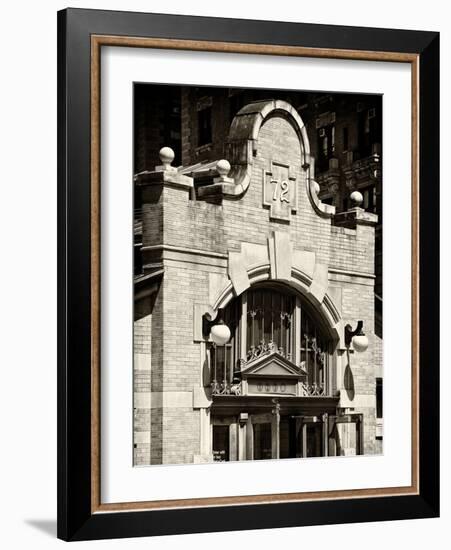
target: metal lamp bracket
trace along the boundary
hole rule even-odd
[[[363,327],[363,321],[358,319],[357,324],[357,325],[355,330],[352,330],[352,326],[348,323],[345,327],[345,345],[349,348],[351,344],[353,336],[364,336]]]
[[[221,321],[222,317],[222,310],[216,310],[211,309],[203,314],[202,319],[202,333],[204,338],[208,339],[211,331],[211,327],[217,324]]]

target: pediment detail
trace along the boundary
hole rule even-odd
[[[298,378],[305,374],[305,371],[283,356],[276,351],[273,352],[252,360],[245,365],[240,372],[243,378],[260,376],[264,377],[268,376],[277,377],[291,377]]]

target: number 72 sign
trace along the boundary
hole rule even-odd
[[[289,192],[289,185],[288,181],[284,180],[274,179],[270,179],[270,183],[274,185],[273,201],[278,201],[283,202],[290,203]]]
[[[296,178],[289,166],[280,163],[272,162],[270,171],[264,171],[263,192],[263,205],[269,206],[271,219],[290,221],[291,213],[296,211],[297,207],[297,199]]]

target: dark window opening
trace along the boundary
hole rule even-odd
[[[244,105],[244,99],[243,94],[239,93],[236,94],[230,97],[229,104],[229,121],[230,125],[236,115],[241,109]]]
[[[198,112],[198,146],[209,144],[212,142],[212,111],[210,106],[199,111]]]
[[[335,125],[329,125],[319,129],[317,134],[318,142],[318,154],[317,167],[319,172],[327,171],[329,167],[329,159],[333,157],[335,152]]]
[[[349,144],[349,136],[348,127],[344,127],[343,130],[343,150],[344,152],[348,150]]]
[[[370,156],[373,152],[373,145],[377,143],[381,143],[381,125],[376,108],[370,108],[360,112],[358,116],[359,134],[359,147],[360,157],[363,158]]]
[[[379,418],[383,418],[383,379],[381,378],[376,378],[376,417]]]
[[[372,212],[376,212],[376,190],[375,186],[372,186],[361,190],[363,198],[363,202],[362,207],[367,211]]]
[[[141,252],[141,243],[134,245],[134,276],[139,275],[143,273],[142,255]]]

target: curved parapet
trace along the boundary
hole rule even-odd
[[[242,108],[234,118],[231,125],[228,140],[229,145],[234,144],[238,149],[242,147],[242,153],[246,156],[249,152],[249,148],[254,155],[256,152],[256,146],[260,129],[264,122],[269,118],[275,116],[281,116],[287,119],[291,123],[297,134],[302,146],[303,159],[303,164],[308,164],[310,156],[310,146],[305,126],[298,112],[292,105],[285,101],[281,100],[266,100],[249,104]]]
[[[257,153],[257,143],[260,130],[265,121],[271,117],[280,116],[288,120],[295,130],[301,144],[302,164],[305,169],[310,165],[310,146],[304,123],[295,108],[287,102],[282,100],[265,100],[248,104],[239,111],[232,121],[226,146],[226,157],[232,166],[228,176],[234,183],[216,183],[211,186],[207,186],[201,190],[200,196],[220,193],[226,196],[238,198],[245,193],[249,186],[252,174],[253,160]]]
[[[335,206],[324,203],[321,201],[318,195],[319,189],[319,185],[312,177],[308,177],[306,181],[307,189],[307,194],[309,198],[311,204],[316,213],[320,216],[326,218],[332,218],[335,214]]]
[[[310,160],[310,146],[305,126],[299,114],[294,107],[284,100],[266,100],[249,104],[242,108],[232,121],[226,147],[227,155],[232,166],[229,176],[235,180],[234,194],[238,195],[244,193],[249,186],[253,162],[253,158],[257,153],[257,146],[260,130],[265,121],[271,117],[280,116],[288,120],[295,130],[301,145],[302,165],[308,167]]]
[[[317,195],[316,183],[313,179],[314,175],[314,163],[311,157],[309,140],[305,126],[297,110],[288,102],[281,100],[264,100],[248,104],[242,108],[234,118],[231,125],[225,149],[227,159],[230,163],[231,167],[226,181],[215,180],[212,185],[208,185],[199,189],[199,197],[205,197],[219,195],[226,196],[230,198],[240,198],[247,190],[250,184],[255,158],[258,152],[258,140],[261,128],[268,119],[275,117],[281,117],[288,121],[296,133],[300,144],[301,160],[300,164],[308,174],[306,180],[307,194],[314,210],[322,217],[332,217],[335,212],[335,208],[321,202]]]

